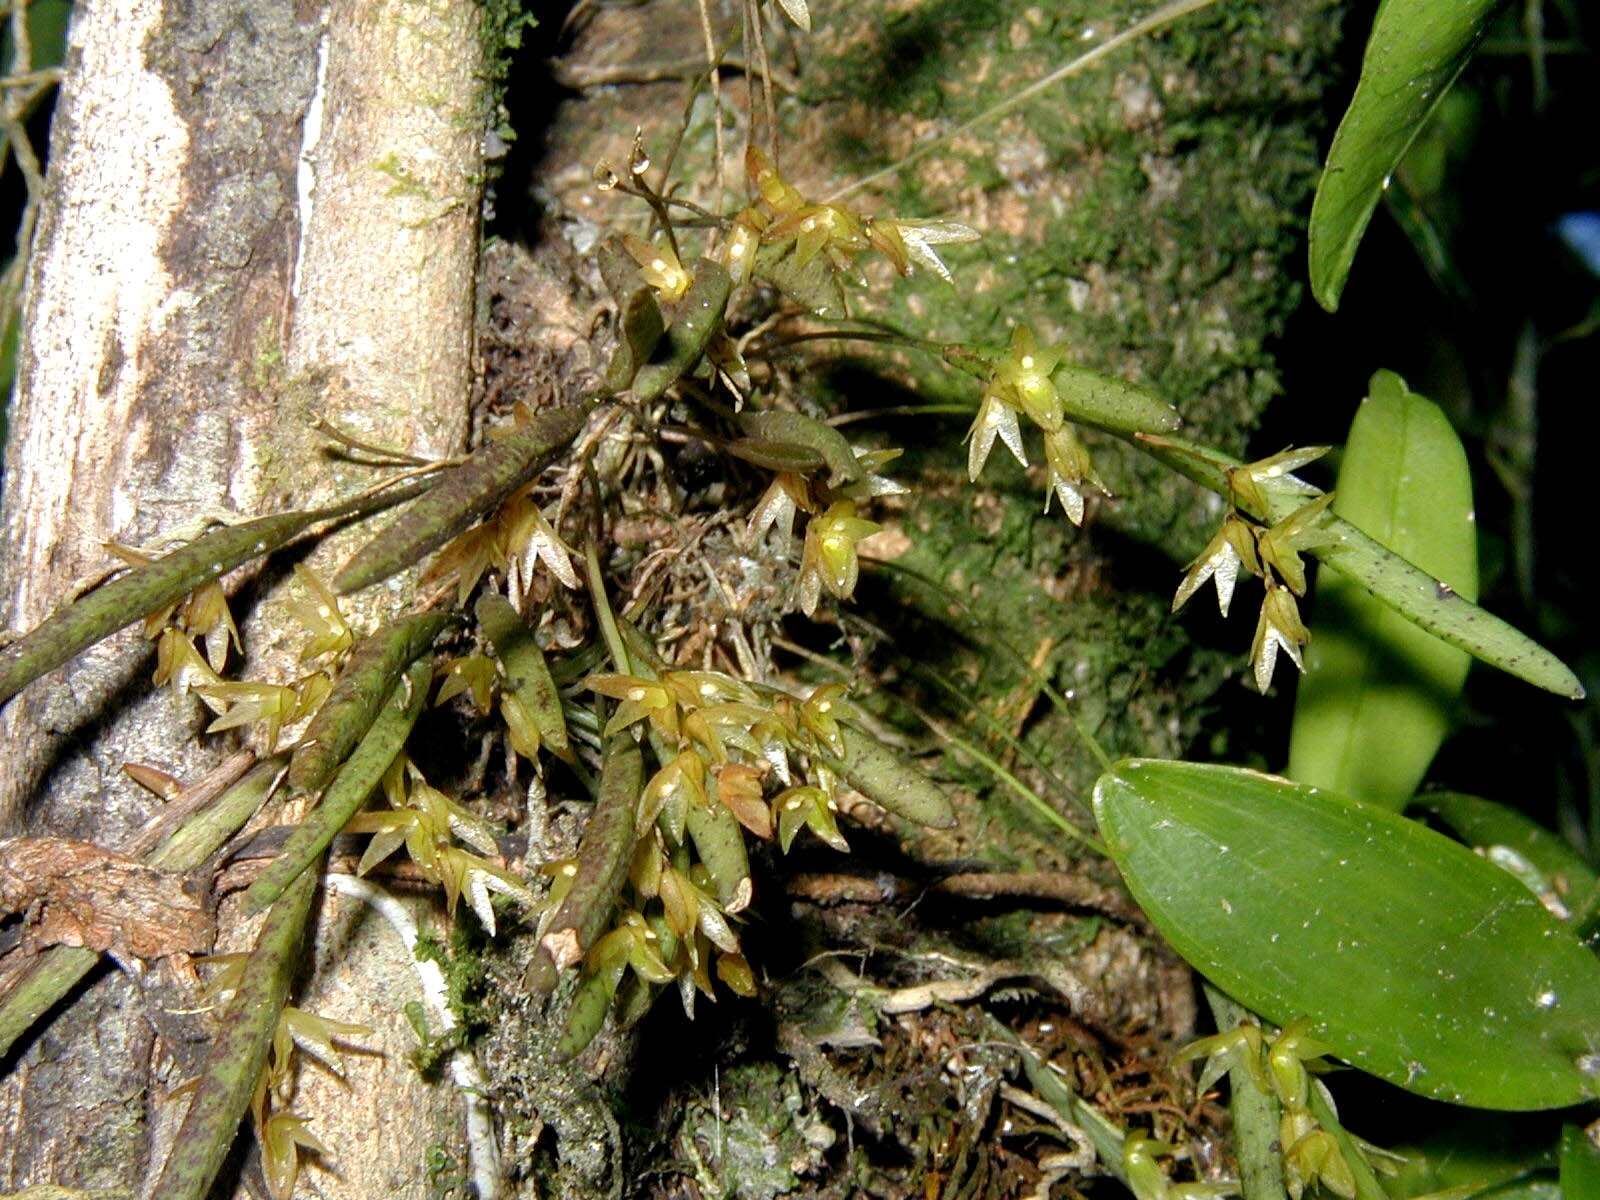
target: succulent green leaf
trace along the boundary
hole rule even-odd
[[[863,472],[848,441],[842,433],[830,426],[797,412],[775,409],[758,411],[747,411],[740,416],[740,423],[745,432],[760,442],[800,447],[815,452],[830,469],[830,486],[837,487],[862,480]]]
[[[606,390],[619,393],[631,386],[637,373],[649,359],[665,332],[665,322],[652,288],[641,286],[634,291],[624,306],[621,319],[621,338],[608,368],[605,380]]]
[[[1254,771],[1212,765],[1126,759],[1099,779],[1093,807],[1107,846],[1137,901],[1176,950],[1228,994],[1276,1024],[1304,1016],[1338,1056],[1392,1083],[1425,1096],[1471,1106],[1517,1110],[1563,1107],[1600,1095],[1600,961],[1514,878],[1450,839],[1385,810]]]
[[[887,811],[921,825],[942,829],[953,828],[957,823],[954,809],[947,795],[926,774],[883,746],[875,738],[848,724],[840,723],[846,757],[838,763],[838,769],[852,786]]]
[[[1178,412],[1158,396],[1124,380],[1070,364],[1060,364],[1051,377],[1066,416],[1071,420],[1125,436],[1141,433],[1166,433],[1177,429],[1181,422]]]
[[[780,245],[768,243],[757,251],[753,274],[777,288],[785,297],[823,317],[842,320],[849,315],[846,297],[840,276],[826,256],[818,255],[802,262],[793,242]]]
[[[725,269],[713,260],[702,257],[694,266],[694,281],[676,307],[673,319],[656,347],[651,360],[640,367],[632,382],[633,393],[641,401],[654,400],[680,377],[694,368],[712,337],[722,325],[732,285]]]
[[[586,974],[581,978],[574,992],[563,1029],[554,1049],[557,1062],[567,1062],[581,1054],[596,1037],[601,1029],[618,988],[619,973],[600,971]]]
[[[803,445],[752,438],[738,438],[729,443],[728,450],[741,459],[769,470],[806,474],[826,466],[823,456],[815,450]]]
[[[561,454],[581,430],[594,408],[594,401],[541,411],[491,437],[465,461],[445,471],[417,502],[357,551],[334,578],[334,589],[341,594],[349,594],[386,579],[412,565],[493,511]]]
[[[1469,58],[1499,0],[1457,0],[1448,4],[1427,0],[1383,0],[1368,40],[1357,89],[1336,133],[1314,198],[1309,231],[1310,274],[1313,293],[1324,309],[1335,311],[1358,245],[1389,178]]]
[[[475,610],[480,626],[490,642],[504,674],[506,691],[515,696],[533,719],[543,744],[560,757],[570,755],[570,744],[559,693],[544,655],[528,625],[507,600],[497,593],[487,592],[477,602]]]
[[[1585,1129],[1576,1125],[1567,1125],[1562,1132],[1559,1165],[1562,1200],[1600,1200],[1600,1149],[1590,1137]]]
[[[1421,629],[1345,575],[1325,571],[1315,584],[1311,642],[1305,651],[1305,675],[1297,692],[1288,773],[1292,778],[1399,811],[1414,794],[1446,732],[1470,663],[1470,654]],[[1477,598],[1476,534],[1470,474],[1465,454],[1449,421],[1434,403],[1411,392],[1397,374],[1379,371],[1352,425],[1335,492],[1333,512],[1472,602]]]
[[[148,614],[158,611],[247,561],[276,550],[322,517],[318,510],[278,514],[211,531],[187,545],[148,564],[136,567],[76,600],[0,652],[0,704],[37,677],[68,661],[81,651]]]
[[[752,897],[752,884],[742,828],[732,812],[720,803],[689,803],[685,815],[685,828],[716,886],[718,901],[729,912],[739,912],[748,906]]]
[[[1472,848],[1504,846],[1515,851],[1555,885],[1563,897],[1582,897],[1600,878],[1583,857],[1564,840],[1516,810],[1477,796],[1452,792],[1430,792],[1415,799],[1412,807],[1431,813]]]
[[[604,931],[625,881],[634,843],[634,813],[643,784],[643,759],[638,745],[626,730],[608,739],[602,764],[599,799],[580,837],[576,875],[526,973],[524,982],[536,995],[549,995],[558,980],[559,970],[578,961]]]
[[[168,1200],[205,1200],[235,1137],[267,1059],[271,1041],[301,957],[300,947],[320,871],[316,867],[301,874],[269,911],[222,1022],[222,1029],[211,1045],[196,1088],[153,1194]]]
[[[432,667],[427,661],[414,662],[391,694],[382,711],[347,759],[340,765],[317,806],[290,836],[286,846],[246,892],[246,910],[257,913],[275,901],[322,853],[382,781],[383,776],[400,751],[426,702]]]
[[[291,760],[288,779],[295,791],[315,791],[323,786],[371,728],[407,668],[427,651],[451,618],[449,612],[433,611],[406,616],[373,633],[356,645],[332,689],[308,725]]]

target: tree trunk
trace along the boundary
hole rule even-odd
[[[32,628],[79,582],[110,563],[103,540],[139,545],[210,512],[249,514],[321,503],[371,482],[371,471],[324,455],[308,423],[320,416],[355,434],[410,453],[439,457],[464,447],[471,382],[483,115],[478,10],[472,0],[364,0],[295,8],[270,0],[186,4],[146,0],[94,0],[77,8],[52,139],[50,185],[28,283],[23,348],[6,469],[1,589],[12,629]],[[193,1072],[194,1056],[155,1037],[131,977],[103,970],[60,1018],[12,1055],[0,1092],[0,1192],[38,1183],[135,1189],[163,1154],[184,1102],[163,1103],[164,1091]],[[193,779],[228,751],[229,738],[195,739],[205,719],[196,702],[146,688],[150,660],[135,626],[27,689],[0,716],[9,751],[0,767],[0,826],[119,845],[156,807],[120,770],[130,760]],[[350,1195],[425,1195],[419,1144],[451,1102],[370,1054],[352,1059],[347,1089],[308,1074],[296,1106],[332,1145],[360,1146],[339,1162]],[[329,897],[320,908],[317,968],[299,1003],[326,1016],[381,1024],[372,1046],[399,1062],[414,1040],[399,1013],[416,992],[409,951],[357,904]],[[227,585],[246,604],[244,673],[262,678],[293,662],[277,573],[242,570]],[[359,629],[401,609],[410,584],[368,591],[349,615]],[[255,928],[224,902],[225,949],[246,946]],[[327,539],[310,562],[329,570],[360,532]]]

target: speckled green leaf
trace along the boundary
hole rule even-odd
[[[1070,364],[1061,364],[1051,376],[1066,415],[1072,420],[1126,436],[1136,433],[1166,433],[1177,429],[1182,422],[1176,409],[1154,394],[1124,380]]]
[[[1126,759],[1100,778],[1093,807],[1105,842],[1137,901],[1178,952],[1228,994],[1275,1023],[1306,1016],[1338,1056],[1401,1087],[1430,1097],[1474,1106],[1516,1110],[1560,1107],[1600,1094],[1600,961],[1515,879],[1449,838],[1385,810],[1257,772],[1213,765]]]
[[[724,268],[713,260],[702,258],[693,265],[694,281],[675,309],[672,321],[657,344],[649,361],[640,365],[632,381],[632,391],[639,401],[648,401],[656,398],[698,363],[708,342],[722,325],[732,285]]]
[[[1316,582],[1304,676],[1297,693],[1288,773],[1292,778],[1399,811],[1415,792],[1446,732],[1470,663],[1470,654],[1426,632],[1343,574],[1325,571]],[[1448,418],[1430,400],[1410,392],[1399,375],[1379,371],[1352,425],[1336,488],[1333,511],[1394,552],[1446,584],[1461,598],[1476,601],[1478,578],[1471,478],[1465,454]]]
[[[1373,23],[1356,91],[1334,137],[1313,204],[1309,233],[1310,274],[1313,292],[1324,309],[1335,310],[1361,238],[1391,174],[1469,58],[1499,0],[1384,0]]]

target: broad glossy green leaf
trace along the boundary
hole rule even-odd
[[[1297,691],[1288,773],[1292,778],[1399,811],[1414,794],[1446,732],[1470,663],[1470,655],[1421,629],[1347,576],[1325,571],[1316,582],[1305,673]],[[1471,480],[1465,454],[1449,421],[1434,403],[1410,391],[1398,375],[1379,371],[1351,427],[1332,510],[1390,550],[1446,584],[1461,598],[1476,601],[1478,578]]]
[[[1474,848],[1504,846],[1515,851],[1552,882],[1563,899],[1580,898],[1597,883],[1597,874],[1567,842],[1514,809],[1476,796],[1452,792],[1438,792],[1416,797],[1413,807],[1433,814],[1461,839]]]
[[[1514,1110],[1560,1107],[1600,1095],[1600,961],[1516,880],[1459,844],[1397,814],[1278,778],[1236,767],[1126,759],[1099,779],[1093,805],[1106,844],[1139,904],[1180,954],[1233,998],[1277,1024],[1307,1016],[1338,1056],[1407,1090],[1454,1103]]]
[[[1335,135],[1313,204],[1309,233],[1310,274],[1313,292],[1324,309],[1335,310],[1361,238],[1391,174],[1469,58],[1499,0],[1384,0],[1374,21],[1355,94]]]
[[[1309,552],[1341,574],[1346,575],[1414,624],[1487,663],[1540,688],[1571,699],[1582,699],[1586,693],[1576,675],[1556,656],[1523,633],[1469,601],[1445,583],[1386,548],[1345,519],[1329,513],[1318,527],[1332,536],[1328,543],[1310,548]],[[1155,438],[1134,437],[1132,443],[1207,489],[1228,496],[1226,470],[1242,464],[1230,456],[1180,438],[1166,436]],[[1306,503],[1306,494],[1268,491],[1269,511],[1255,515],[1271,521],[1282,521]]]

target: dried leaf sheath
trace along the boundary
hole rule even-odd
[[[593,401],[540,412],[504,431],[504,436],[493,437],[463,463],[451,469],[409,509],[363,547],[345,564],[334,580],[335,591],[346,595],[381,581],[414,564],[495,509],[559,455],[576,436],[595,407]]]
[[[426,701],[432,668],[425,660],[412,663],[368,732],[338,770],[315,810],[295,829],[284,849],[247,891],[246,906],[253,913],[272,903],[317,859],[352,816],[366,802],[403,746]]]
[[[525,982],[534,994],[547,995],[555,986],[559,970],[575,964],[604,930],[626,878],[634,843],[634,812],[643,784],[642,753],[630,734],[624,732],[609,739],[602,768],[599,801],[587,822],[579,845],[577,874],[527,972]]]
[[[269,911],[223,1022],[222,1030],[212,1045],[191,1103],[153,1194],[168,1200],[204,1200],[229,1150],[264,1067],[271,1042],[300,957],[300,947],[320,871],[320,861],[297,879]]]
[[[261,807],[284,768],[281,758],[263,761],[201,813],[196,814],[166,842],[144,859],[149,865],[171,871],[185,872],[199,867]],[[41,954],[0,1000],[0,1059],[6,1055],[13,1044],[93,969],[101,955],[84,947],[55,946]]]
[[[289,783],[296,791],[314,791],[323,786],[371,727],[407,667],[426,652],[451,618],[448,613],[435,611],[405,617],[371,635],[357,645],[329,695],[310,722],[292,758],[289,770]]]

